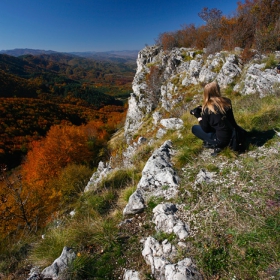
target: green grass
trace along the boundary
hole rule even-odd
[[[191,254],[194,258],[207,279],[212,279],[217,276],[221,279],[230,279],[234,276],[238,279],[275,279],[267,277],[278,274],[280,265],[280,244],[279,240],[280,232],[279,199],[280,195],[279,184],[279,157],[277,153],[255,159],[246,155],[238,159],[241,163],[231,164],[236,159],[228,159],[228,165],[222,166],[217,174],[218,179],[217,183],[197,185],[194,190],[187,177],[185,187],[189,195],[184,199],[187,206],[186,211],[194,216],[190,228],[197,227],[200,229],[188,240],[192,245]],[[206,163],[199,163],[204,167],[211,167],[210,159],[205,159]],[[226,160],[226,156],[221,156],[220,161]],[[196,169],[200,169],[198,162]]]
[[[31,248],[30,242],[35,241],[29,238],[25,238],[21,240],[15,240],[11,238],[1,238],[0,247],[0,273],[3,273],[8,274],[20,269],[25,266],[29,263],[26,263],[26,258],[28,255]]]
[[[265,68],[263,69],[268,69],[275,68],[277,66],[278,62],[275,56],[275,54],[270,54],[265,60],[264,58]]]
[[[153,236],[157,241],[162,242],[165,240],[169,240],[167,241],[171,243],[176,239],[176,235],[173,233],[169,234],[161,231],[157,231],[159,232],[156,232]]]

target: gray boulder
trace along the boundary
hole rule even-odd
[[[201,275],[197,272],[197,270],[195,266],[190,258],[186,258],[182,260],[175,264],[167,264],[165,267],[165,280],[201,280],[203,279]]]
[[[48,278],[46,279],[51,279],[55,280],[56,279],[60,279],[60,277],[63,277],[63,274],[67,269],[70,263],[76,258],[76,254],[75,253],[71,248],[65,247],[64,247],[62,252],[60,256],[48,267],[47,267],[41,272],[41,276],[43,279]]]
[[[96,172],[94,172],[87,185],[84,190],[84,192],[87,192],[94,189],[99,182],[102,182],[100,181],[111,172],[113,171],[113,170],[110,165],[110,163],[105,163],[101,161],[100,161]]]
[[[178,130],[183,128],[183,121],[181,119],[177,118],[169,118],[167,119],[162,119],[160,122],[161,125],[165,128],[171,130]]]
[[[171,162],[172,145],[171,141],[166,141],[160,148],[156,150],[148,160],[142,172],[142,176],[139,182],[137,187],[145,191],[150,193],[155,196],[158,195],[162,195],[165,197],[173,197],[177,192],[179,178],[175,171]],[[164,187],[164,189],[161,188]]]
[[[280,76],[275,69],[268,69],[264,70],[266,64],[260,64],[254,63],[247,69],[245,69],[245,75],[239,84],[234,87],[234,90],[239,92],[244,95],[254,94],[258,93],[261,98],[269,94],[273,94],[279,89],[280,85]]]
[[[123,211],[123,215],[127,215],[136,214],[142,212],[145,208],[145,202],[140,190],[136,190],[130,197],[127,205],[126,206]]]
[[[184,239],[189,236],[188,231],[188,226],[187,226],[179,219],[175,216],[177,209],[175,205],[176,204],[168,203],[164,203],[156,206],[153,210],[154,215],[153,218],[153,222],[155,223],[157,231],[161,231],[167,233],[173,233],[177,235],[179,239],[183,240]]]
[[[175,246],[170,243],[166,240],[161,243],[154,238],[150,236],[145,240],[143,249],[142,254],[147,264],[151,266],[151,270],[152,274],[156,280],[202,280],[201,275],[197,272],[196,267],[190,259],[186,258],[176,263],[172,263],[172,260],[176,257],[177,253]]]
[[[123,280],[140,280],[139,274],[138,271],[132,270],[126,270],[123,277]]]
[[[171,147],[172,149],[171,141],[166,141],[161,147],[154,152],[147,162],[142,172],[142,176],[137,186],[137,190],[130,196],[128,203],[123,211],[123,215],[134,214],[138,213],[144,210],[145,206],[145,202],[149,197],[153,196],[169,198],[173,197],[177,194],[178,190],[178,186],[179,178],[172,166],[171,159]]]

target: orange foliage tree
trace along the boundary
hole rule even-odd
[[[26,159],[21,168],[21,173],[13,178],[2,172],[0,178],[0,209],[1,219],[0,233],[8,233],[20,231],[24,229],[31,231],[36,231],[37,227],[44,226],[46,222],[50,220],[52,214],[56,212],[63,201],[68,201],[64,196],[75,191],[60,184],[62,181],[61,176],[68,166],[72,166],[72,171],[82,170],[84,174],[90,173],[90,169],[85,170],[81,168],[82,164],[88,164],[98,158],[100,148],[103,147],[116,125],[120,120],[111,118],[105,126],[103,120],[91,121],[85,125],[80,126],[58,125],[52,126],[44,139],[32,143],[32,147],[27,154]],[[116,114],[120,119],[123,114]],[[105,115],[105,108],[103,109]]]
[[[56,125],[51,128],[47,135],[43,140],[33,143],[33,147],[28,153],[25,161],[22,166],[22,179],[20,183],[20,193],[18,187],[13,188],[9,187],[9,197],[3,197],[6,201],[2,208],[2,212],[8,210],[14,215],[12,220],[25,222],[25,225],[31,230],[37,229],[37,225],[42,226],[50,219],[52,213],[58,210],[58,207],[62,197],[62,192],[56,184],[50,184],[54,179],[58,178],[63,169],[69,164],[75,164],[88,163],[92,158],[92,152],[88,144],[89,139],[85,126],[60,126]],[[21,212],[22,207],[13,208],[10,207],[17,196],[17,206],[21,204],[19,198],[24,202],[24,208],[27,215],[25,220],[16,213]]]
[[[70,163],[83,163],[88,162],[92,159],[92,154],[88,146],[88,136],[84,126],[57,126],[52,126],[47,134],[46,138],[39,142],[34,142],[33,145],[32,150],[28,152],[26,160],[23,166],[23,172],[25,181],[31,185],[36,185],[42,187],[49,179],[57,176],[63,168],[67,166]]]
[[[44,197],[41,192],[39,195],[38,192],[30,189],[22,180],[21,175],[15,173],[12,175],[7,174],[7,167],[3,165],[0,168],[0,235],[2,234],[6,235],[11,233],[16,234],[21,233],[25,231],[36,231],[40,215],[42,215],[44,211],[44,206],[38,198]]]
[[[156,42],[162,45],[164,50],[170,49],[174,47],[191,47],[202,48],[206,47],[207,53],[213,53],[223,49],[230,50],[235,47],[248,48],[253,48],[262,53],[270,51],[280,50],[280,0],[246,0],[243,2],[238,2],[236,11],[234,16],[229,17],[222,15],[222,12],[216,8],[211,9],[204,7],[198,15],[204,20],[205,24],[197,28],[192,24],[188,25],[184,25],[182,29],[177,31],[164,33],[160,34]]]

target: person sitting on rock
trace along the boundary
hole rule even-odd
[[[204,87],[204,92],[203,105],[196,108],[189,112],[198,119],[199,125],[194,125],[192,128],[192,133],[199,138],[204,141],[204,148],[213,148],[215,151],[210,155],[215,156],[225,147],[228,146],[231,139],[232,134],[232,130],[225,121],[225,117],[233,127],[238,127],[234,117],[232,109],[231,100],[225,97],[221,96],[220,88],[217,82],[215,81],[208,84]]]

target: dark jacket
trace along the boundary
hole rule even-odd
[[[229,107],[226,110],[226,114],[221,113],[215,108],[218,113],[216,114],[212,113],[207,107],[202,114],[202,119],[199,123],[203,130],[203,131],[207,133],[212,132],[216,133],[216,136],[220,146],[224,146],[228,145],[232,135],[232,130],[227,124],[224,117],[226,117],[233,127],[237,127],[236,121],[235,121],[232,109],[233,108]]]

